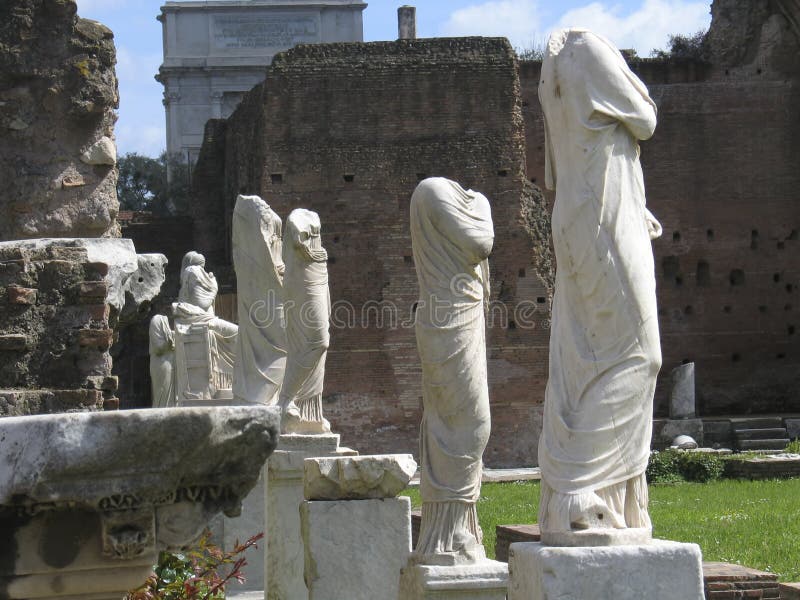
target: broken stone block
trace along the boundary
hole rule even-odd
[[[394,497],[405,488],[416,471],[417,465],[411,454],[395,454],[391,455],[368,455],[360,456],[307,458],[304,463],[304,495],[307,500],[341,500],[387,498]]]
[[[117,156],[116,147],[113,141],[107,136],[103,136],[96,142],[85,152],[81,156],[81,160],[85,163],[92,165],[107,165],[112,166],[116,164],[117,160]]]
[[[104,349],[108,349],[112,345],[114,330],[112,329],[83,329],[78,332],[78,342],[81,347],[98,347]]]
[[[3,335],[0,335],[0,351],[23,351],[27,349],[29,344],[29,339],[24,334],[7,334]]]
[[[7,290],[9,303],[20,305],[33,305],[36,303],[37,295],[37,290],[35,289],[13,285],[8,287]]]

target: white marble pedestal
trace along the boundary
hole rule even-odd
[[[648,544],[636,545],[581,547],[566,547],[546,546],[539,542],[511,544],[509,552],[509,577],[508,600],[541,600],[552,598],[567,600],[676,600],[700,600],[704,599],[701,552],[697,545],[658,540],[654,540]]]
[[[267,470],[266,465],[262,470],[257,484],[243,500],[241,514],[237,517],[223,517],[217,529],[212,529],[213,535],[220,535],[222,540],[222,546],[226,551],[230,551],[239,543],[243,543],[251,537],[266,531],[265,518],[265,481]],[[258,542],[257,546],[249,548],[244,555],[248,563],[240,570],[245,578],[244,582],[229,587],[241,592],[251,591],[263,593],[265,586],[264,571],[266,539],[266,533],[264,538]]]
[[[304,501],[303,487],[304,459],[312,457],[357,455],[357,451],[339,447],[339,434],[304,435],[296,434],[282,434],[277,447],[267,464],[265,521],[266,543],[265,572],[266,590],[265,596],[269,600],[306,600],[309,596],[304,580],[304,551],[300,519],[300,506]]]
[[[476,563],[448,566],[443,566],[411,564],[402,569],[399,600],[506,600],[508,581],[508,566],[504,563],[488,559],[484,559]]]
[[[398,600],[400,571],[406,563],[411,550],[410,501],[407,496],[394,498],[326,501],[306,501],[301,506],[301,521],[305,554],[305,579],[309,592],[309,600],[335,600],[365,598],[372,600]]]

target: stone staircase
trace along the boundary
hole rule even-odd
[[[735,449],[742,451],[782,451],[790,441],[786,428],[781,417],[754,417],[752,418],[737,418],[731,419],[731,424]]]

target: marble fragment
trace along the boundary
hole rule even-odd
[[[340,500],[382,498],[392,498],[402,491],[416,472],[417,465],[411,454],[396,454],[394,455],[366,455],[350,457],[316,457],[306,459],[304,463],[304,495],[307,500]]]

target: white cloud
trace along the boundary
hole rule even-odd
[[[165,149],[166,137],[163,112],[148,124],[125,122],[122,115],[115,127],[115,135],[119,154],[136,153],[147,156],[156,157]]]
[[[569,11],[560,18],[555,28],[572,27],[581,27],[589,29],[608,38],[620,48],[634,48],[640,56],[647,57],[653,49],[667,48],[669,34],[691,34],[708,28],[710,21],[708,1],[672,0],[644,0],[640,8],[628,14],[623,14],[620,6],[594,2],[583,7]]]
[[[536,39],[541,32],[538,14],[538,4],[536,0],[495,0],[468,6],[453,12],[439,30],[438,36],[494,36],[507,37],[514,47],[531,47],[540,40]]]

